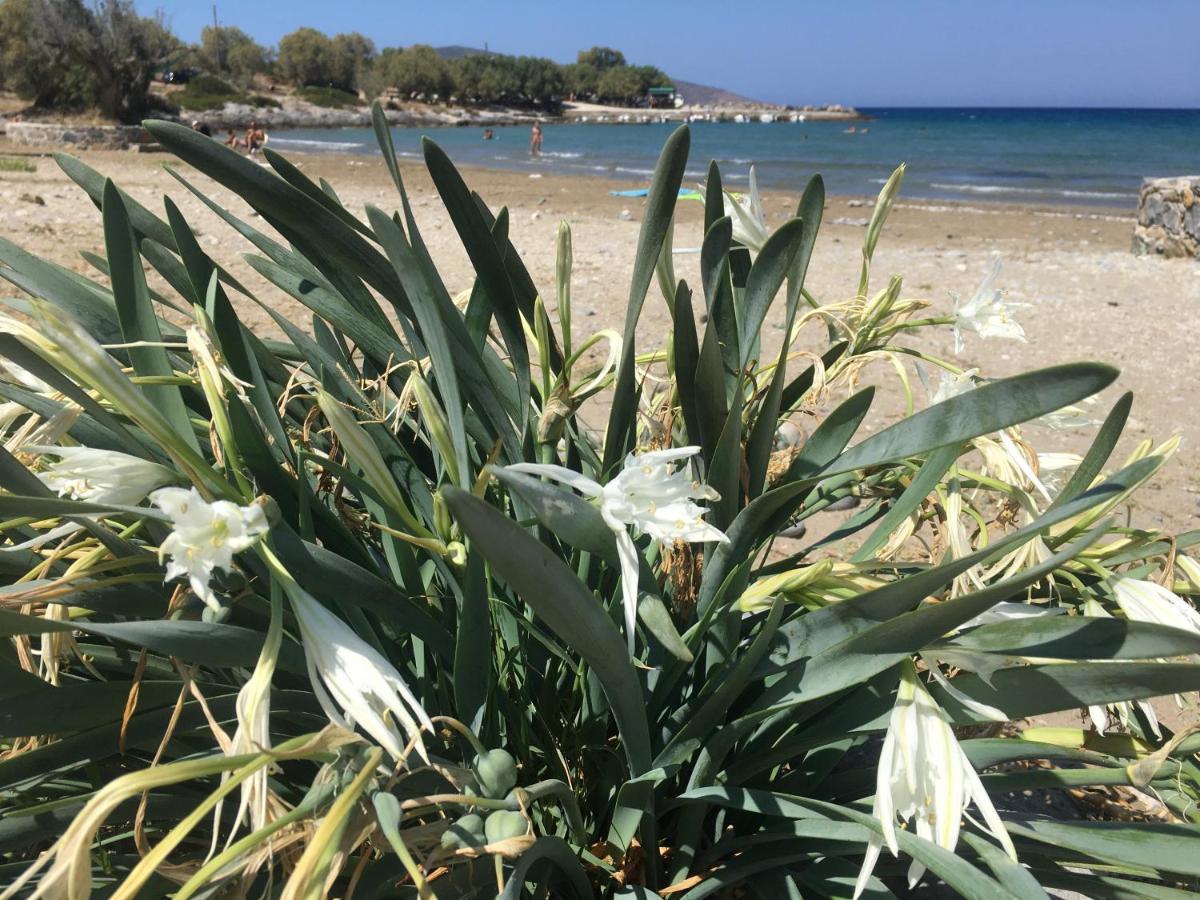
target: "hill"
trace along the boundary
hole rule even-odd
[[[690,82],[679,79],[673,79],[673,83],[678,93],[688,105],[717,106],[727,105],[738,106],[763,105],[763,101],[757,100],[723,89]]]
[[[459,59],[464,57],[491,53],[491,51],[458,45],[449,45],[451,46],[438,47],[434,48],[435,52],[443,59]]]

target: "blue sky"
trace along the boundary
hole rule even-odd
[[[291,0],[287,3],[217,3],[221,24],[237,25],[268,45],[303,24],[328,32],[361,30],[381,47],[419,43],[488,46],[495,51],[546,56],[570,62],[578,49],[600,44],[620,48],[632,62],[655,64],[677,78],[721,86],[764,100],[796,104],[838,102],[864,106],[931,105],[1200,107],[1200,57],[1194,44],[1200,29],[1200,0],[823,0],[755,0],[674,2],[485,0],[434,3],[405,0]],[[212,18],[212,4],[186,0],[136,0],[144,14],[160,8],[178,35],[192,41]]]

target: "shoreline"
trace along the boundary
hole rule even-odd
[[[1067,218],[1134,223],[1136,219],[1136,193],[1132,194],[1129,207],[1111,203],[1092,203],[1064,198],[1061,202],[1001,199],[992,199],[987,196],[964,198],[930,197],[908,194],[903,189],[894,207],[933,213],[948,212],[985,215],[1018,213],[1050,218]],[[532,183],[547,179],[581,180],[602,183],[648,184],[648,179],[614,171],[566,171],[553,169],[543,172],[529,172],[518,166],[484,165],[474,162],[462,163],[455,161],[456,168],[465,173],[477,173],[483,176],[502,174],[517,177],[523,176]],[[316,151],[283,147],[278,151],[288,158],[312,165],[362,165],[369,161],[381,161],[377,147],[372,152],[352,153],[337,149]],[[53,154],[62,152],[72,155],[100,153],[132,154],[132,151],[97,150],[68,146],[15,144],[0,133],[0,156],[44,159],[54,166]],[[877,195],[863,193],[828,191],[828,201],[844,201],[848,218],[869,218]],[[403,171],[425,171],[419,160],[398,154],[396,160]],[[793,190],[777,185],[761,187],[761,194],[766,197],[796,193],[802,185]],[[144,155],[147,160],[163,159],[167,154],[157,151]],[[614,201],[632,202],[639,198],[611,196]],[[685,178],[684,187],[692,183]]]
[[[965,355],[955,356],[950,330],[921,336],[914,348],[996,378],[1073,360],[1094,359],[1122,369],[1120,381],[1087,410],[1090,418],[1101,418],[1123,389],[1137,396],[1127,436],[1112,456],[1116,466],[1141,438],[1161,440],[1179,430],[1185,438],[1177,456],[1139,500],[1138,521],[1182,531],[1200,525],[1200,487],[1191,473],[1200,469],[1200,426],[1187,391],[1164,388],[1164,361],[1169,360],[1172,385],[1200,383],[1200,357],[1193,352],[1191,332],[1178,326],[1200,309],[1200,265],[1186,260],[1135,256],[1131,251],[1134,218],[1126,209],[1039,203],[921,201],[901,192],[875,254],[871,291],[881,289],[893,273],[903,277],[902,296],[928,303],[929,315],[949,315],[957,298],[971,297],[998,254],[1004,263],[997,285],[1016,304],[1027,342],[968,339]],[[572,290],[576,335],[592,334],[622,322],[645,199],[610,196],[611,179],[585,173],[528,173],[463,164],[462,176],[493,210],[508,207],[511,237],[553,312],[558,227],[568,222],[575,242]],[[0,234],[30,252],[91,278],[101,278],[78,251],[104,252],[101,215],[51,159],[25,157],[37,166],[34,172],[0,172]],[[73,153],[161,217],[164,192],[176,202],[204,250],[280,313],[302,326],[311,315],[302,304],[263,282],[242,256],[252,248],[164,170],[167,155],[95,150]],[[823,303],[833,303],[855,294],[870,198],[830,194],[805,287]],[[401,157],[400,167],[422,235],[452,296],[471,288],[475,274],[421,160]],[[289,159],[313,180],[326,179],[355,216],[369,203],[389,211],[400,204],[382,157],[288,152]],[[677,209],[674,268],[698,291],[703,204],[682,199]],[[671,329],[668,308],[652,284],[638,329],[639,345],[656,346]],[[233,214],[270,233],[269,226],[229,190],[196,173],[185,172],[190,181]],[[767,226],[773,230],[794,215],[803,183],[788,189],[765,188],[761,193]],[[903,400],[891,393],[879,397],[863,428],[870,434],[904,417]],[[1095,429],[1037,435],[1038,449],[1085,451]],[[234,297],[248,324],[264,337],[276,333],[273,320],[253,303]],[[765,334],[774,342],[781,337],[775,304]],[[919,407],[925,390],[913,379]],[[171,293],[153,276],[150,286]]]

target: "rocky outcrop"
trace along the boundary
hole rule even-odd
[[[1169,178],[1145,179],[1140,190],[1137,223],[1134,230],[1133,249],[1137,254],[1156,254],[1168,257],[1185,257],[1200,258],[1200,175]]]
[[[240,130],[253,120],[265,129],[341,127],[371,127],[371,111],[369,107],[326,108],[287,97],[279,107],[260,107],[231,103],[219,109],[202,113],[180,112],[180,119],[186,122],[194,120],[205,121],[215,132],[229,129]],[[455,107],[424,106],[415,108],[384,109],[385,115],[390,124],[397,126],[448,126],[520,124],[538,118],[536,114],[506,109],[464,109]]]
[[[70,145],[84,149],[100,149],[111,150],[126,149],[135,145],[149,142],[149,135],[139,126],[115,126],[79,125],[45,122],[10,122],[6,126],[6,136],[12,143],[22,145]]]

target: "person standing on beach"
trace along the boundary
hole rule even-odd
[[[540,156],[543,137],[540,122],[536,121],[532,124],[530,140],[530,155],[534,157]]]

